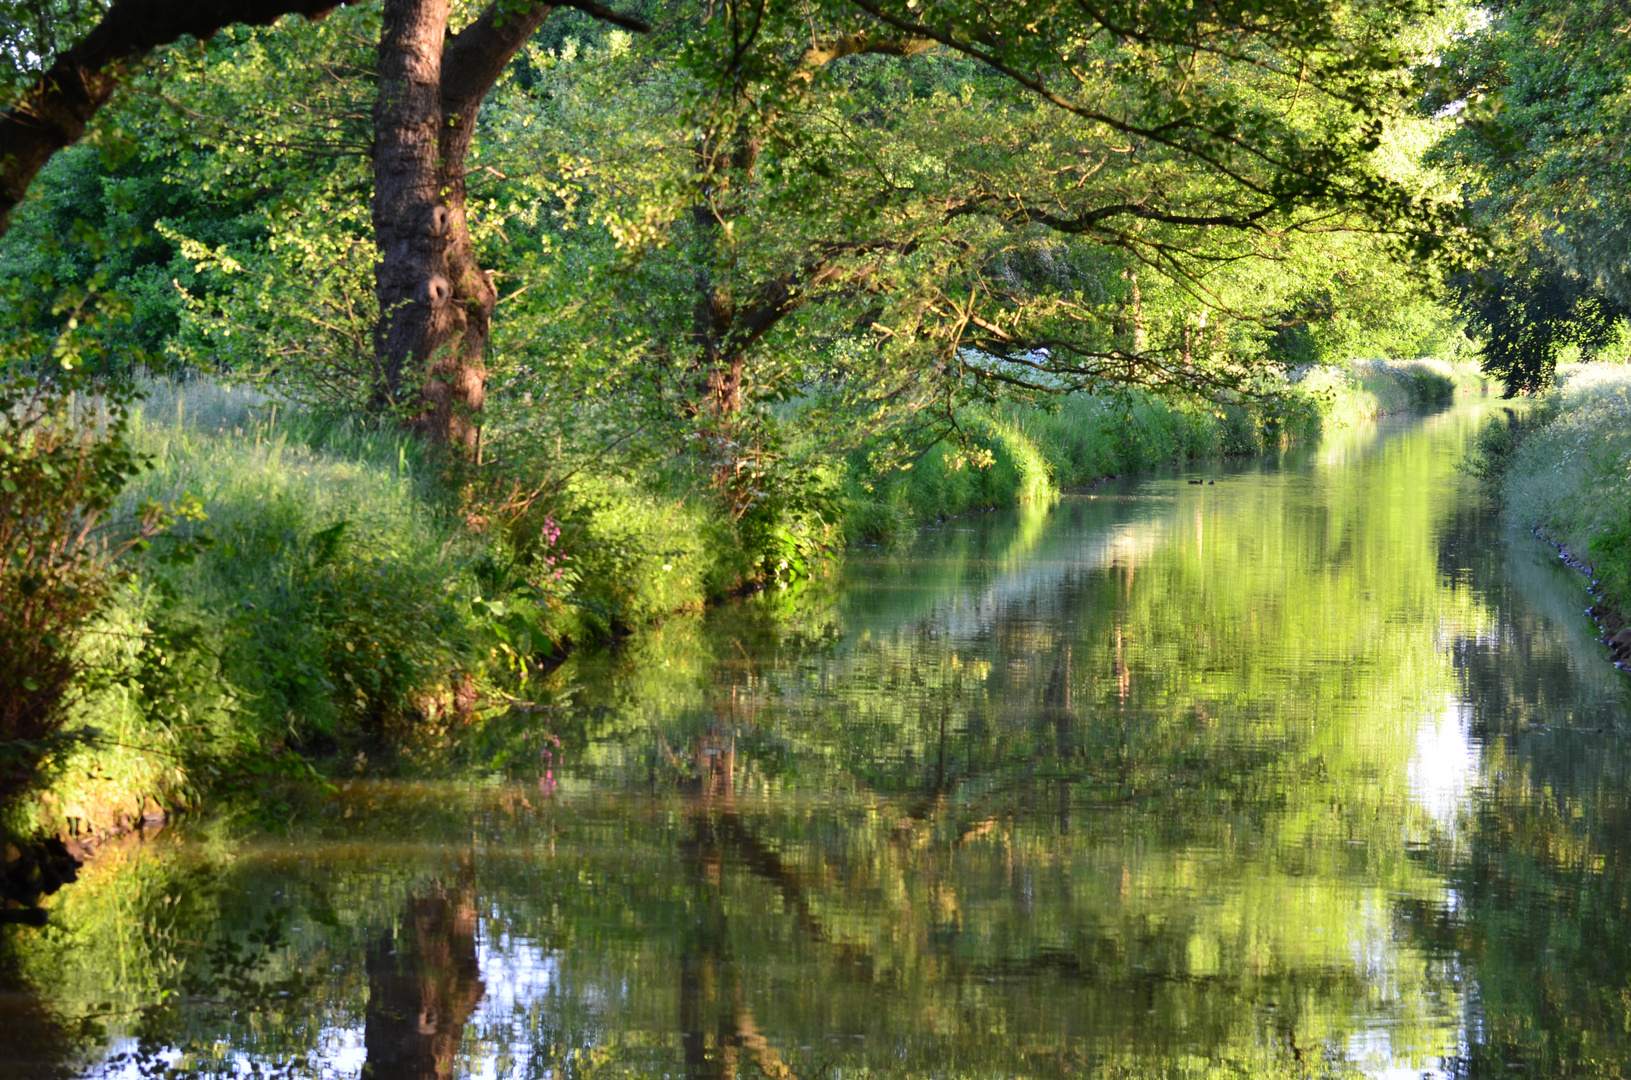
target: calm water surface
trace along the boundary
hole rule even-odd
[[[1623,682],[1591,639],[1581,582],[1531,537],[1505,532],[1455,465],[1489,404],[1337,434],[1317,451],[1105,486],[1043,510],[952,521],[903,554],[855,558],[832,596],[796,606],[759,603],[671,624],[611,657],[574,659],[540,708],[465,737],[457,749],[469,771],[439,782],[367,781],[293,798],[283,833],[198,824],[116,851],[56,898],[50,930],[7,929],[0,1045],[88,1076],[188,1073],[400,1077],[819,1077],[1616,1076],[1631,1073],[1631,748]]]

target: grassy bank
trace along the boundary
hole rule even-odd
[[[410,442],[289,412],[251,391],[202,383],[150,385],[129,436],[153,464],[125,491],[122,508],[127,515],[145,501],[197,496],[208,518],[186,532],[210,537],[209,547],[187,562],[145,561],[88,638],[92,678],[75,705],[67,730],[85,735],[70,753],[53,757],[44,794],[14,810],[12,828],[83,836],[119,829],[131,820],[195,798],[202,790],[278,768],[299,767],[298,749],[319,749],[346,730],[378,729],[392,717],[455,685],[474,660],[475,643],[459,610],[470,554],[455,523],[429,494],[423,465]]]
[[[915,528],[945,517],[993,507],[1048,500],[1060,489],[1085,486],[1100,478],[1203,459],[1265,453],[1379,416],[1446,403],[1458,394],[1485,392],[1487,383],[1474,364],[1421,361],[1362,361],[1347,369],[1316,367],[1303,372],[1290,395],[1275,401],[1222,406],[1170,400],[1135,392],[1112,396],[1072,395],[1030,410],[1003,405],[969,413],[962,418],[962,438],[938,444],[906,469],[882,478],[867,468],[863,456],[853,458],[845,486],[845,535],[851,543],[889,543],[909,536]]]
[[[119,514],[128,518],[144,503],[196,497],[205,517],[178,530],[205,547],[188,559],[145,558],[86,639],[87,677],[78,688],[62,749],[50,756],[41,790],[7,811],[12,835],[48,833],[74,838],[115,832],[209,792],[220,799],[270,773],[349,772],[408,742],[434,746],[452,726],[525,694],[528,680],[566,647],[601,640],[703,602],[734,567],[719,519],[692,500],[669,498],[620,477],[583,478],[562,486],[548,508],[495,521],[410,438],[291,408],[242,387],[158,382],[150,385],[128,434],[152,465],[125,490]]]
[[[1410,361],[1384,360],[1366,360],[1353,362],[1348,372],[1348,381],[1351,388],[1327,414],[1327,426],[1342,427],[1367,419],[1447,403],[1457,395],[1485,394],[1499,389],[1499,383],[1483,374],[1475,361],[1451,362],[1424,358]]]
[[[1550,398],[1509,419],[1495,420],[1482,435],[1472,468],[1493,482],[1512,521],[1526,528],[1535,529],[1593,567],[1605,605],[1623,614],[1631,611],[1631,475],[1631,366],[1616,364],[1563,365],[1559,370],[1559,388]]]
[[[153,463],[123,495],[126,514],[145,502],[197,497],[206,517],[188,528],[208,545],[192,559],[146,561],[88,640],[95,677],[83,685],[69,729],[84,736],[53,757],[46,786],[5,824],[15,833],[101,834],[209,793],[218,800],[270,773],[370,769],[406,744],[433,750],[458,725],[527,693],[528,681],[568,647],[610,638],[739,589],[750,559],[741,523],[728,520],[703,497],[672,493],[628,475],[579,476],[536,504],[506,516],[481,503],[408,437],[296,410],[243,387],[158,382],[150,385],[130,436]],[[1069,397],[1035,410],[996,405],[961,415],[962,438],[934,445],[908,467],[879,472],[858,452],[815,518],[772,522],[792,558],[839,544],[901,540],[923,523],[984,507],[1046,502],[1061,488],[1184,460],[1261,453],[1392,408],[1431,403],[1457,391],[1457,372],[1419,365],[1368,365],[1354,374],[1318,369],[1293,394],[1272,405],[1213,407],[1138,395]]]

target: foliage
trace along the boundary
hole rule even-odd
[[[133,88],[133,106],[109,118],[107,135],[160,177],[165,190],[189,192],[192,203],[152,224],[182,272],[171,286],[177,328],[163,344],[171,362],[221,372],[274,389],[283,397],[363,413],[378,405],[373,333],[378,311],[373,289],[375,254],[369,214],[371,115],[379,9],[361,6],[343,9],[317,23],[289,20],[268,29],[229,28],[202,50],[173,52]]]
[[[147,550],[179,518],[198,519],[198,505],[183,493],[117,507],[125,485],[148,465],[127,428],[135,395],[128,386],[86,376],[104,355],[100,331],[123,314],[122,304],[90,287],[47,292],[49,304],[32,297],[22,311],[47,310],[61,324],[49,333],[19,328],[0,345],[0,619],[9,629],[0,642],[0,804],[8,801],[29,784],[40,761],[65,742],[60,733],[78,682],[97,671],[85,644],[94,619],[107,610],[115,586],[129,574],[120,557]],[[156,554],[170,562],[185,562],[198,544],[166,542]]]
[[[353,5],[316,24],[292,19],[267,29],[227,28],[204,47],[171,49],[137,77],[119,105],[104,114],[90,141],[62,152],[43,172],[0,247],[0,278],[17,290],[83,287],[94,281],[114,285],[129,307],[126,319],[107,322],[98,332],[109,369],[129,375],[142,361],[231,372],[241,379],[260,377],[285,392],[334,404],[363,405],[371,373],[372,243],[367,230],[367,96],[378,10]],[[15,312],[11,323],[46,331],[61,323],[47,311]]]
[[[147,509],[130,537],[109,536],[106,518],[127,480],[140,470],[143,461],[124,436],[129,401],[115,396],[89,401],[76,392],[80,383],[15,374],[0,385],[0,619],[8,629],[0,642],[0,800],[11,798],[30,781],[32,768],[46,752],[61,723],[71,684],[85,669],[80,645],[89,621],[104,608],[118,575],[114,562],[121,552],[146,541],[159,526],[157,509]]]
[[[1587,361],[1616,339],[1625,310],[1590,287],[1586,281],[1533,253],[1522,264],[1508,271],[1489,269],[1482,274],[1464,274],[1458,281],[1458,298],[1470,331],[1482,339],[1483,370],[1504,382],[1507,396],[1550,390],[1558,363],[1570,349]]]
[[[109,595],[77,656],[92,670],[63,719],[76,744],[54,750],[47,791],[14,812],[12,822],[45,831],[101,832],[141,818],[145,806],[185,804],[275,775],[308,775],[307,758],[400,732],[409,720],[432,730],[479,705],[485,666],[478,652],[494,631],[469,609],[468,554],[412,443],[285,407],[243,388],[148,381],[124,431],[126,445],[148,465],[110,505],[114,520],[127,520],[139,506],[187,493],[197,521],[174,530],[176,543],[193,555],[119,566],[127,585]]]
[[[1144,45],[1046,32],[1025,46],[1029,66],[1053,79],[1074,64],[1087,80],[1065,101],[1016,82],[1010,58],[970,54],[961,35],[974,13],[942,8],[937,27],[901,29],[908,11],[835,6],[814,12],[815,46],[803,12],[770,4],[746,48],[726,39],[745,11],[706,21],[658,5],[648,12],[664,29],[642,41],[573,18],[547,29],[503,78],[484,107],[471,155],[473,236],[504,297],[495,326],[483,457],[525,469],[553,439],[555,476],[576,472],[611,444],[638,469],[653,463],[665,495],[717,497],[741,553],[730,591],[821,560],[835,462],[862,444],[907,462],[944,434],[961,406],[1018,388],[1045,391],[1128,383],[1274,395],[1303,353],[1341,364],[1359,347],[1437,349],[1448,340],[1431,301],[1398,270],[1396,243],[1436,245],[1424,222],[1443,223],[1439,183],[1411,160],[1435,124],[1402,115],[1406,79],[1378,41],[1420,52],[1442,31],[1405,8],[1299,17],[1295,29],[1243,13],[1142,10]],[[129,340],[185,366],[225,371],[322,406],[376,411],[367,162],[377,11],[359,6],[319,23],[228,29],[198,48],[168,50],[99,123],[97,144],[55,165],[0,255],[17,282],[45,272],[79,281],[98,274],[136,296]],[[722,315],[715,346],[744,354],[729,416],[714,415],[705,388],[720,370],[698,354],[694,314],[703,292]],[[1401,291],[1416,297],[1417,324],[1384,339],[1352,328],[1396,321]],[[716,149],[753,147],[735,166],[694,146],[695,131]],[[1001,23],[1029,17],[1021,4],[978,15]],[[710,175],[722,185],[709,216],[697,217]],[[1319,346],[1281,347],[1287,333],[1318,336]],[[122,237],[115,245],[82,243],[73,236]],[[721,71],[737,88],[716,94]]]
[[[706,511],[681,499],[668,499],[623,478],[585,476],[570,481],[548,515],[522,515],[512,526],[512,534],[536,524],[540,538],[547,541],[552,529],[559,531],[552,547],[571,580],[555,579],[552,591],[572,605],[557,633],[563,640],[592,640],[626,632],[679,610],[699,606],[710,593],[712,552],[706,542]],[[551,579],[558,568],[544,561],[555,556],[539,551],[532,562]]]
[[[59,54],[76,42],[99,19],[106,7],[106,0],[9,0],[0,10],[0,100],[11,103],[48,68]]]
[[[914,363],[893,351],[915,349],[980,377],[1051,387],[1125,381],[1202,387],[1242,382],[1231,339],[1274,310],[1253,305],[1265,277],[1286,276],[1268,263],[1252,264],[1253,245],[1295,263],[1312,261],[1323,240],[1301,244],[1298,202],[1360,161],[1343,142],[1342,114],[1305,98],[1306,119],[1324,134],[1315,140],[1290,125],[1271,72],[1204,68],[1183,79],[1163,78],[1162,27],[1151,27],[1149,54],[1090,44],[1082,70],[1114,73],[1106,86],[1084,75],[1087,96],[1116,117],[1083,125],[1073,110],[1038,101],[980,63],[943,49],[908,56],[857,55],[821,64],[775,36],[782,29],[768,22],[757,30],[764,52],[743,75],[768,99],[752,117],[707,116],[721,145],[752,144],[752,167],[722,174],[732,201],[716,210],[729,236],[705,274],[744,313],[775,292],[774,266],[808,266],[810,297],[794,306],[806,340],[867,316],[874,326],[876,362]],[[604,221],[628,259],[641,259],[642,274],[601,303],[650,298],[650,325],[670,338],[688,330],[689,304],[672,302],[699,270],[690,213],[697,167],[684,128],[670,132],[666,101],[689,87],[663,60],[623,45],[621,53],[563,54],[541,71],[533,87],[560,128],[549,144],[573,149],[591,225]],[[1272,167],[1324,169],[1325,178],[1230,180],[1237,149],[1272,141],[1287,157],[1263,154]],[[765,350],[760,380],[799,379],[776,345],[786,332],[778,325],[753,348]],[[1147,343],[1134,348],[1129,273],[1145,272]],[[1260,213],[1288,216],[1255,236],[1252,186],[1282,184],[1281,200]],[[1238,116],[1234,144],[1210,176],[1206,157],[1226,140],[1208,126],[1226,111]],[[1141,108],[1162,112],[1177,133],[1165,142],[1143,133]],[[1061,42],[1039,33],[1022,39],[1052,67]],[[1220,99],[1203,105],[1167,99],[1181,85]],[[615,142],[601,138],[606,111],[627,111]],[[1412,178],[1384,183],[1401,201],[1412,183]],[[859,377],[864,353],[846,358],[845,370]],[[1208,231],[1180,220],[1198,213],[1213,225]],[[1075,154],[1092,166],[1051,168]],[[1250,31],[1202,25],[1199,35]],[[1308,25],[1310,39],[1343,31]],[[1151,20],[1187,17],[1152,8]],[[658,356],[684,351],[663,340]]]
[[[699,499],[662,495],[650,483],[589,474],[570,478],[545,501],[507,506],[453,486],[434,456],[405,434],[381,432],[240,388],[202,382],[147,381],[124,436],[126,446],[149,463],[112,505],[121,521],[146,502],[194,492],[201,523],[178,530],[177,541],[214,541],[190,560],[145,564],[101,609],[88,659],[98,671],[68,716],[70,732],[101,731],[102,737],[58,752],[48,802],[24,814],[36,827],[98,830],[140,815],[144,798],[190,802],[206,789],[268,772],[304,771],[302,755],[320,760],[341,750],[379,756],[381,741],[430,744],[478,710],[530,691],[531,681],[572,647],[601,643],[738,587],[743,571],[738,527]]]
[[[659,31],[638,40],[573,15],[553,24],[510,66],[481,110],[470,155],[472,237],[502,296],[486,361],[489,394],[475,462],[437,462],[393,435],[375,364],[370,160],[379,10],[349,5],[321,22],[234,29],[157,55],[99,119],[88,144],[56,158],[0,247],[0,283],[14,299],[4,333],[26,351],[71,327],[74,312],[39,296],[118,290],[127,318],[76,328],[99,371],[126,377],[142,367],[251,383],[267,395],[203,424],[180,404],[216,391],[159,382],[141,432],[160,467],[125,500],[198,492],[218,546],[191,565],[147,572],[114,621],[146,644],[120,662],[131,739],[152,750],[194,737],[213,761],[249,745],[318,748],[411,724],[437,734],[479,696],[533,680],[570,646],[605,639],[710,600],[818,577],[846,537],[879,537],[977,507],[1048,502],[1057,487],[1162,462],[1279,447],[1355,410],[1392,408],[1346,374],[1327,378],[1334,406],[1297,381],[1366,353],[1457,356],[1465,341],[1402,257],[1460,241],[1445,182],[1417,159],[1443,121],[1405,115],[1413,90],[1404,62],[1438,46],[1451,23],[1402,3],[1361,10],[1287,3],[1247,11],[1166,4],[1041,20],[1026,2],[927,10],[868,3],[723,5],[715,18],[661,2],[641,7]]]
[[[1587,358],[1608,340],[1613,322],[1631,308],[1631,266],[1625,255],[1631,226],[1630,175],[1621,151],[1631,119],[1624,87],[1630,54],[1620,6],[1596,0],[1559,3],[1513,0],[1487,7],[1485,24],[1450,44],[1438,60],[1424,109],[1457,113],[1457,122],[1435,152],[1435,159],[1456,170],[1476,219],[1496,238],[1488,260],[1457,281],[1458,301],[1474,332],[1485,338],[1486,369],[1506,381],[1509,394],[1547,389],[1562,348],[1578,344]]]

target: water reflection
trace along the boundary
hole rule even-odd
[[[13,969],[58,1016],[98,1018],[79,1042],[90,1073],[125,1074],[142,1061],[214,1076],[260,1067],[290,1075],[819,1077],[831,1075],[1366,1076],[1600,1075],[1631,1067],[1622,1042],[1631,1022],[1631,780],[1621,683],[1590,642],[1576,583],[1526,537],[1508,538],[1454,465],[1478,418],[1468,408],[1345,434],[1312,453],[1206,471],[1212,486],[1173,477],[1127,482],[1041,510],[950,523],[907,554],[855,560],[841,589],[790,614],[752,605],[670,625],[610,657],[579,657],[560,672],[553,708],[468,733],[462,777],[434,783],[356,783],[308,800],[285,838],[192,832],[100,866],[56,901],[57,931],[8,931]],[[559,787],[537,784],[540,741],[547,742]]]
[[[476,953],[477,908],[473,867],[468,866],[455,882],[432,881],[414,890],[400,918],[368,946],[366,965],[369,983],[364,1042],[366,1056],[361,1075],[370,1080],[442,1080],[453,1075],[454,1059],[471,1013],[485,992]]]

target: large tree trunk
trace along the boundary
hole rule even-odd
[[[11,213],[22,200],[33,179],[55,153],[78,140],[97,111],[106,104],[132,64],[156,48],[188,35],[205,40],[232,23],[268,24],[289,13],[317,17],[339,5],[338,0],[114,0],[96,27],[86,37],[61,54],[20,100],[0,115],[0,235],[9,227]]]
[[[476,259],[466,217],[466,161],[481,103],[509,60],[554,9],[542,3],[525,8],[494,3],[456,35],[448,36],[450,0],[386,0],[379,52],[379,95],[375,109],[373,221],[379,258],[376,285],[381,314],[374,345],[386,381],[381,393],[388,403],[407,410],[411,423],[432,440],[472,451],[476,446],[485,387],[485,353],[496,292]]]

